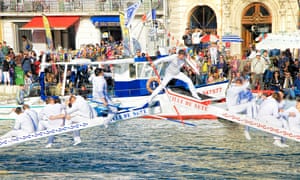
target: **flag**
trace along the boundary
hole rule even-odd
[[[48,19],[46,15],[43,15],[43,22],[45,30],[46,38],[46,42],[49,50],[50,48],[50,51],[53,47],[53,43],[51,31],[50,25]]]
[[[152,11],[147,12],[149,13],[143,15],[142,17],[142,21],[145,22],[150,21],[152,17]]]
[[[155,20],[156,20],[156,9],[152,9],[152,19]]]
[[[131,53],[130,42],[130,37],[129,30],[125,25],[125,20],[124,13],[122,12],[120,12],[120,24],[122,32],[122,37],[123,41],[122,41],[124,50],[123,55],[129,57]]]
[[[141,4],[141,2],[139,1],[136,3],[135,3],[126,9],[125,14],[125,26],[128,27],[130,26],[133,19],[135,15],[137,10]]]

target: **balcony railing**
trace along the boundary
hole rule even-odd
[[[44,13],[42,12],[49,13],[74,13],[81,12],[89,14],[89,13],[94,14],[98,12],[117,12],[122,11],[139,0],[0,0],[0,13],[21,13],[19,12],[28,13],[35,13],[39,12]],[[144,12],[148,12],[151,8],[156,8],[159,10],[163,10],[163,3],[159,0],[143,0],[143,2],[138,10],[139,13]]]

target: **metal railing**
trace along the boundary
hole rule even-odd
[[[0,13],[18,13],[22,12],[25,13],[35,13],[39,12],[44,13],[42,12],[49,13],[76,13],[80,12],[90,14],[105,12],[116,12],[123,11],[138,0],[0,0]],[[138,10],[138,13],[150,11],[151,7],[159,10],[163,10],[163,3],[159,0],[143,0],[143,2]]]

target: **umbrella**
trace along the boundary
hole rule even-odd
[[[205,43],[212,42],[217,42],[219,39],[220,38],[216,35],[211,34],[207,34],[201,37],[201,42]]]
[[[237,35],[226,35],[222,36],[222,42],[243,42],[243,39]]]

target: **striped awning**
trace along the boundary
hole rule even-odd
[[[222,42],[243,42],[243,39],[237,35],[226,35],[222,36]]]

